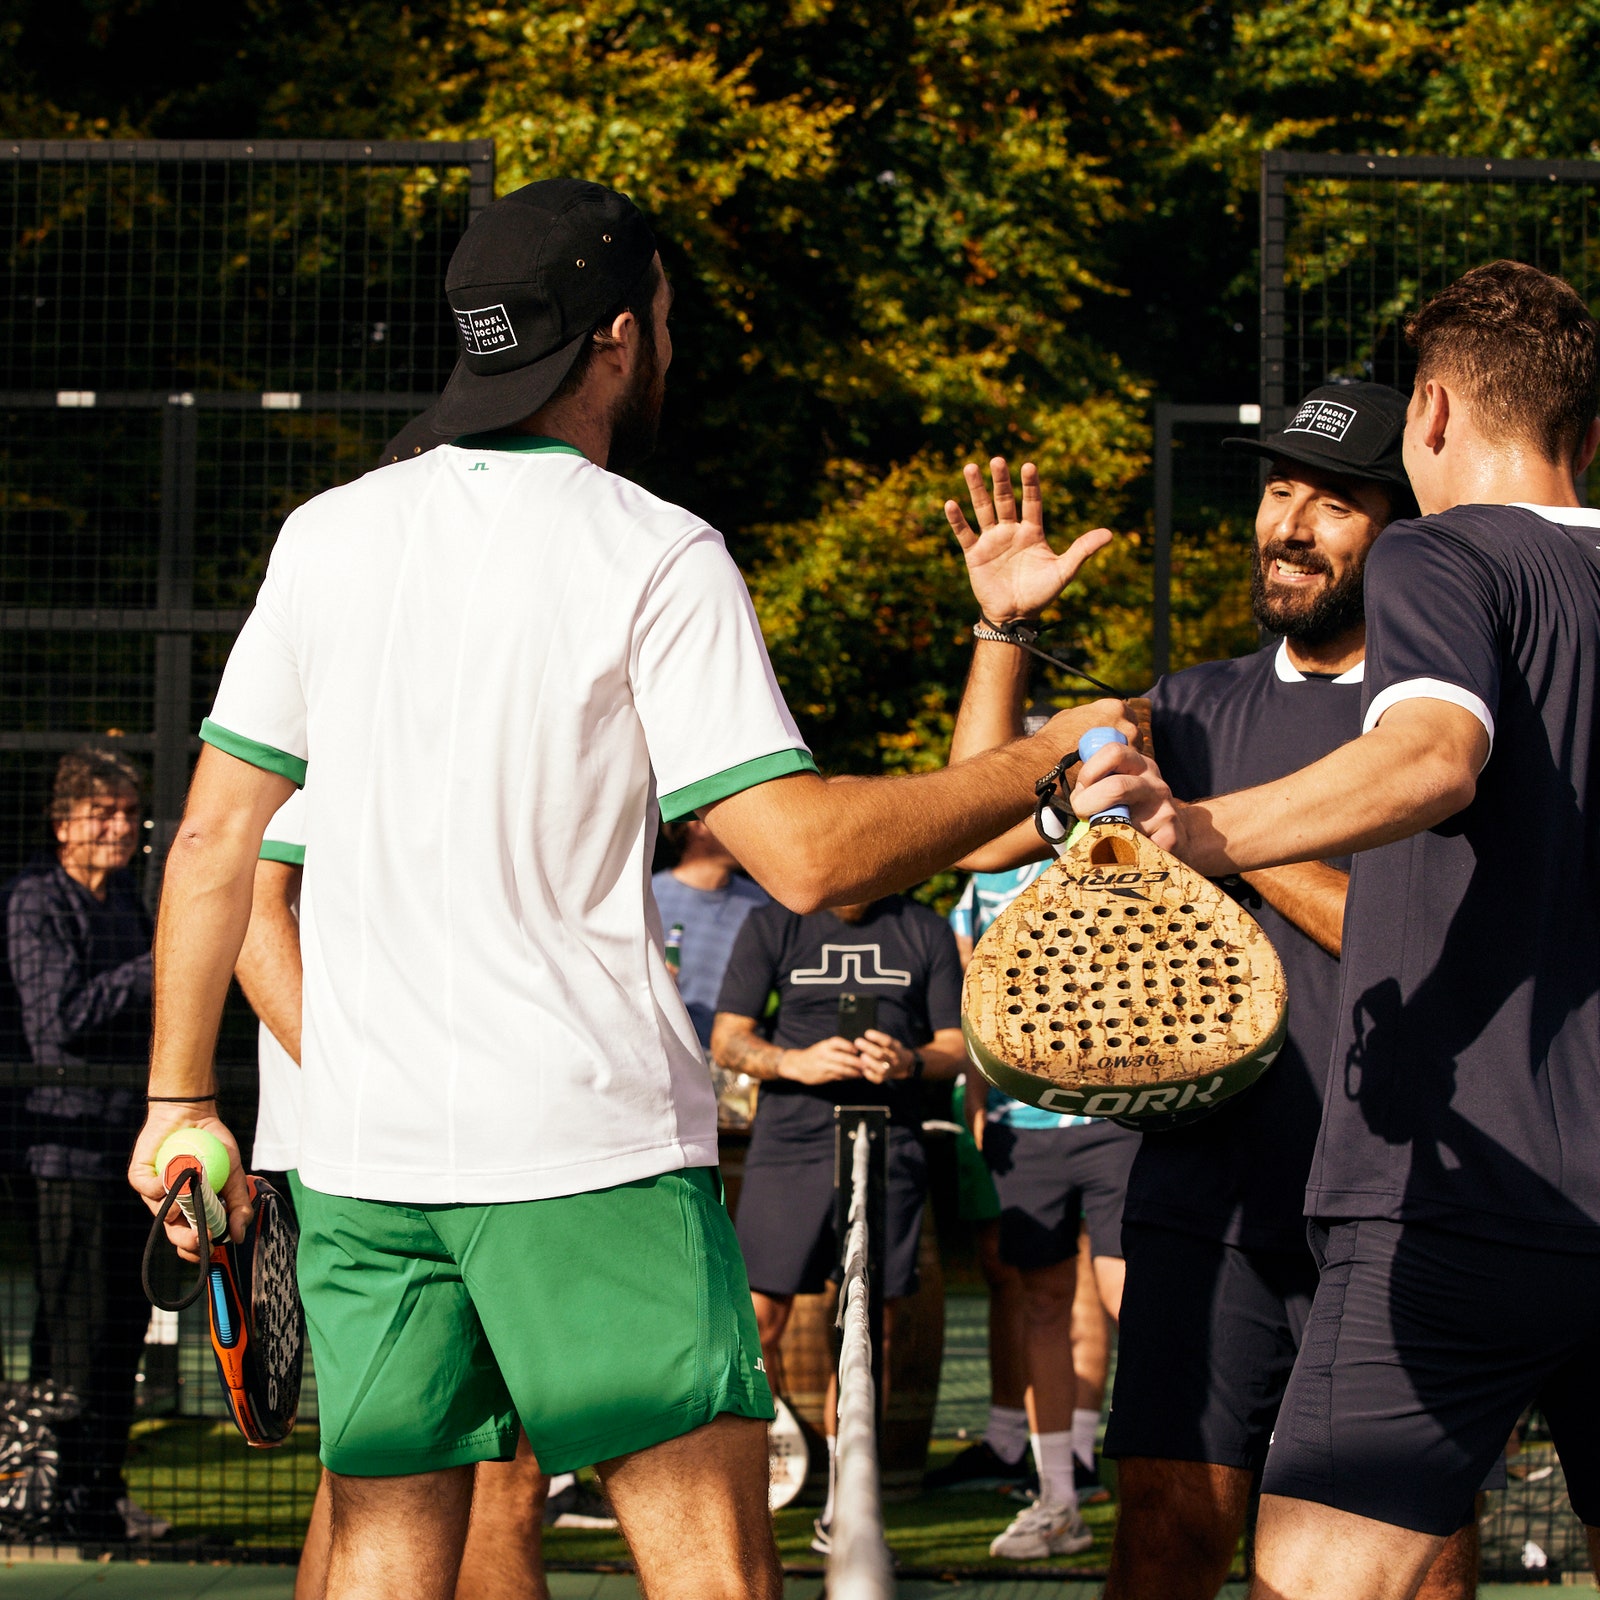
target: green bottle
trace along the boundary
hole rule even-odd
[[[681,963],[681,942],[684,930],[682,922],[675,922],[667,932],[665,948],[665,961],[670,973],[676,978],[679,974]]]

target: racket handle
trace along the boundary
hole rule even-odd
[[[202,1163],[192,1156],[179,1156],[168,1162],[163,1177],[169,1187],[176,1182],[182,1172],[191,1168],[199,1173],[198,1187],[202,1202],[207,1236],[212,1243],[226,1238],[228,1231],[227,1214],[220,1199],[207,1181]],[[199,1231],[200,1227],[191,1193],[187,1189],[177,1197],[177,1202],[187,1221]]]
[[[1097,727],[1089,730],[1081,737],[1078,746],[1078,754],[1081,761],[1086,761],[1099,750],[1110,744],[1126,745],[1127,741],[1124,735],[1116,729],[1108,727]],[[1131,821],[1131,813],[1127,807],[1118,805],[1098,814],[1089,820],[1096,822],[1108,819]]]

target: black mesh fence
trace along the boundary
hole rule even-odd
[[[491,144],[0,144],[0,875],[6,911],[0,1018],[0,1541],[146,1547],[180,1554],[294,1551],[302,1537],[317,1479],[315,1374],[308,1375],[297,1433],[279,1450],[249,1451],[227,1417],[202,1308],[153,1315],[137,1278],[149,1219],[122,1175],[141,1112],[149,1013],[149,915],[198,744],[195,736],[284,516],[311,495],[370,469],[386,440],[435,396],[455,357],[441,289],[449,250],[493,190]],[[247,1156],[256,1112],[256,1022],[235,994],[218,1045],[223,1112]],[[62,758],[86,746],[112,758],[75,775]]]

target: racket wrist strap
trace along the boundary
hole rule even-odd
[[[1004,623],[994,623],[980,613],[979,621],[973,625],[973,637],[991,642],[1002,643],[1025,649],[1037,641],[1042,630],[1038,624],[1019,621]]]
[[[217,1094],[213,1092],[208,1094],[180,1096],[157,1096],[149,1095],[145,1097],[147,1104],[198,1104],[217,1100]]]

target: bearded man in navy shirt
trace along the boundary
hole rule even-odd
[[[1104,1449],[1118,1461],[1119,1510],[1107,1600],[1212,1600],[1227,1579],[1318,1281],[1317,1261],[1307,1246],[1303,1205],[1337,1015],[1341,929],[1350,862],[1342,857],[1229,878],[1224,885],[1260,919],[1284,962],[1291,995],[1289,1035],[1271,1073],[1218,1113],[1181,1129],[1143,1136],[1128,1182],[1121,1238],[1127,1273],[1114,1399]],[[1251,599],[1257,622],[1276,642],[1245,657],[1203,664],[1164,678],[1149,691],[1154,746],[1173,791],[1191,798],[1280,778],[1360,735],[1364,668],[1364,563],[1389,521],[1416,512],[1401,456],[1406,397],[1384,385],[1351,382],[1313,389],[1282,430],[1261,440],[1228,440],[1269,462],[1255,526]],[[1014,622],[1019,596],[1034,606],[1050,596],[1033,470],[1025,465],[1023,521],[1013,522],[1007,468],[997,460],[992,502],[975,467],[967,470],[981,539],[954,513],[984,612]],[[979,642],[953,748],[955,759],[1009,728],[1027,674],[1025,653],[996,640]],[[1464,1600],[1476,1592],[1476,1522],[1470,1507],[1427,1578],[1428,1600]],[[976,866],[1043,853],[1038,835],[1029,824],[968,859]],[[1040,582],[1028,584],[1029,550]]]

